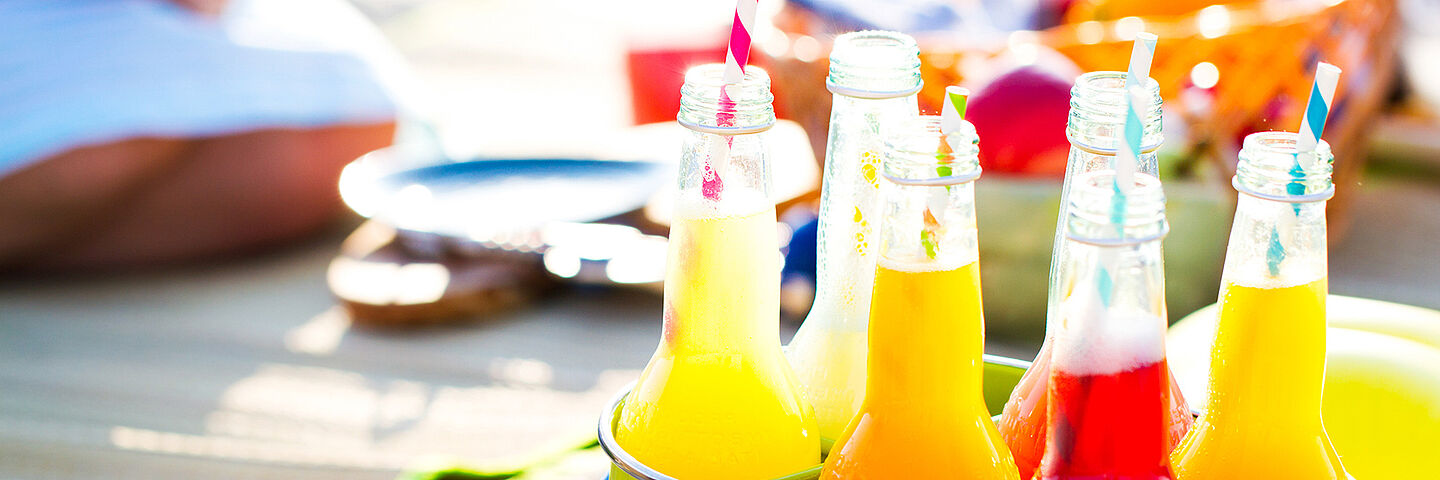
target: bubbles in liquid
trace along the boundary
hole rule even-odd
[[[1063,342],[1056,342],[1052,360],[1052,367],[1069,373],[1083,375],[1099,375],[1117,373],[1132,370],[1161,361],[1165,357],[1164,349],[1165,321],[1155,314],[1128,307],[1104,307],[1094,285],[1081,285],[1062,305],[1063,318],[1058,326],[1057,338],[1065,338]]]
[[[774,206],[765,194],[754,190],[740,187],[732,187],[724,190],[718,200],[705,197],[700,191],[691,189],[681,192],[677,202],[675,217],[696,219],[703,218],[716,218],[748,215],[763,211]]]
[[[919,261],[895,259],[883,257],[878,260],[878,264],[883,268],[897,272],[916,273],[938,272],[955,270],[974,263],[978,259],[972,254],[959,258],[941,259],[933,261]]]
[[[1249,287],[1265,289],[1277,289],[1309,284],[1326,276],[1324,269],[1304,263],[1298,262],[1291,264],[1284,264],[1279,275],[1271,276],[1265,266],[1260,264],[1252,265],[1248,264],[1237,268],[1235,272],[1226,272],[1226,276],[1230,283]]]

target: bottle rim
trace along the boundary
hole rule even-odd
[[[978,156],[978,137],[972,124],[962,120],[961,131],[949,134],[952,138],[958,136],[964,149],[941,154],[938,148],[945,137],[940,134],[941,117],[937,115],[918,115],[893,127],[884,140],[885,147],[882,162],[882,176],[892,183],[903,185],[942,186],[968,183],[978,179],[982,172]],[[941,175],[939,167],[949,167],[949,174]]]
[[[1067,140],[1075,147],[1093,154],[1114,155],[1118,152],[1118,147],[1106,147],[1092,144],[1080,137],[1091,133],[1087,131],[1077,131],[1076,117],[1085,117],[1090,124],[1102,125],[1106,129],[1118,130],[1122,128],[1127,105],[1124,84],[1127,72],[1113,71],[1094,71],[1082,74],[1076,79],[1071,91],[1069,119],[1066,129]],[[1154,99],[1142,112],[1145,125],[1145,138],[1151,140],[1143,145],[1138,153],[1147,154],[1158,150],[1164,142],[1163,127],[1163,105],[1158,82],[1146,77],[1144,88],[1148,97]]]
[[[1322,139],[1318,140],[1314,152],[1297,152],[1298,134],[1293,132],[1277,131],[1251,133],[1245,137],[1231,184],[1240,193],[1266,200],[1285,203],[1313,203],[1326,201],[1334,196],[1335,188],[1332,180],[1333,168],[1333,156],[1329,144]],[[1312,166],[1308,171],[1300,166],[1303,162]]]
[[[911,36],[898,32],[874,30],[867,30],[842,34],[835,39],[829,61],[829,73],[826,78],[827,89],[836,94],[865,99],[883,99],[903,97],[916,94],[922,86],[918,45]],[[892,88],[878,88],[884,86]]]
[[[763,132],[772,127],[776,121],[773,106],[774,97],[770,90],[770,77],[762,67],[746,66],[741,82],[727,85],[723,79],[725,63],[711,63],[692,67],[686,72],[684,84],[681,89],[681,103],[676,122],[692,130],[721,135],[737,135]],[[729,125],[724,125],[721,118],[728,118]],[[722,105],[727,98],[730,103]]]

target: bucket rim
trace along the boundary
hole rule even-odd
[[[647,466],[620,447],[614,436],[614,423],[618,410],[637,383],[632,381],[620,389],[608,403],[605,410],[600,417],[597,427],[597,435],[600,446],[610,458],[611,464],[639,480],[679,480]],[[996,355],[982,354],[983,363],[1028,370],[1032,362]],[[804,471],[784,476],[776,480],[782,480],[804,474],[819,468],[818,465]]]

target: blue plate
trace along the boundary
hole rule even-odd
[[[673,166],[654,162],[571,159],[482,159],[436,164],[415,168],[383,172],[373,166],[386,164],[387,156],[395,153],[382,150],[361,159],[347,168],[340,181],[342,197],[356,212],[407,230],[457,237],[482,238],[498,233],[529,230],[554,222],[592,222],[641,208],[670,176]]]

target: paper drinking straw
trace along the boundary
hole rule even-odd
[[[1139,161],[1139,155],[1143,133],[1143,122],[1140,117],[1140,109],[1149,102],[1135,100],[1134,90],[1143,91],[1149,81],[1149,74],[1158,39],[1156,35],[1146,32],[1141,32],[1136,35],[1129,65],[1126,73],[1124,85],[1127,99],[1127,105],[1122,140],[1118,146],[1115,169],[1116,173],[1115,180],[1121,193],[1128,194],[1134,184],[1133,177]]]
[[[941,121],[941,130],[943,134],[957,133],[964,118],[968,101],[969,89],[957,86],[949,86],[945,88],[946,100],[942,108]]]
[[[758,0],[738,0],[727,51],[726,68],[723,79],[726,84],[733,84],[738,83],[743,79],[744,69],[747,64],[752,41],[752,32],[758,6]]]
[[[1125,198],[1134,186],[1134,173],[1139,161],[1139,153],[1142,148],[1144,124],[1140,116],[1140,109],[1149,102],[1145,89],[1138,84],[1126,88],[1126,105],[1121,141],[1117,147],[1116,172],[1114,179],[1114,186],[1116,193],[1112,210],[1112,219],[1119,229],[1123,219]]]
[[[1146,88],[1158,37],[1148,32],[1141,32],[1136,35],[1124,82],[1124,93],[1125,113],[1114,165],[1113,189],[1110,220],[1119,237],[1123,238],[1127,196],[1135,185],[1134,177],[1138,164],[1143,141],[1144,127],[1141,111],[1149,102]],[[1109,308],[1113,295],[1114,284],[1107,266],[1116,258],[1106,249],[1101,252],[1101,265],[1097,275],[1097,286],[1102,304]]]
[[[743,80],[744,70],[747,64],[752,42],[752,32],[759,0],[738,0],[726,55],[726,67],[722,77],[723,83],[720,94],[720,107],[717,113],[717,125],[726,126],[733,124],[733,112],[734,104],[728,96],[725,85],[737,84]],[[702,178],[702,193],[705,198],[717,201],[724,184],[722,178],[733,138],[726,137],[724,142],[713,142],[710,149],[710,158]]]
[[[965,140],[954,135],[961,131],[968,101],[969,89],[957,86],[947,86],[946,91],[946,98],[942,108],[940,123],[940,130],[945,143],[949,148],[951,153],[961,150],[963,146],[958,143]],[[936,172],[942,176],[948,176],[951,172],[950,167],[945,165],[939,165]],[[943,156],[936,157],[943,160]]]
[[[940,123],[940,131],[944,144],[940,146],[941,150],[936,156],[940,164],[936,166],[936,173],[941,177],[948,177],[953,173],[950,159],[946,156],[962,151],[966,146],[961,143],[967,140],[957,135],[961,131],[970,90],[957,86],[948,86],[942,108]],[[932,259],[936,258],[938,247],[938,233],[940,222],[949,200],[950,185],[944,187],[932,189],[927,197],[920,238],[928,258]],[[950,152],[944,152],[947,146]]]
[[[1320,62],[1317,67],[1314,81],[1302,120],[1296,149],[1298,153],[1306,153],[1314,151],[1323,132],[1341,71],[1341,69],[1331,64]]]
[[[1315,75],[1297,136],[1295,161],[1290,173],[1295,180],[1287,186],[1287,193],[1300,196],[1306,192],[1302,181],[1305,173],[1300,160],[1300,156],[1314,151],[1322,135],[1333,100],[1341,69],[1331,64],[1320,62],[1317,66]],[[1273,229],[1267,251],[1267,265],[1269,273],[1272,277],[1279,274],[1279,266],[1285,256],[1278,225]],[[1280,220],[1288,230],[1293,230],[1293,224],[1298,218],[1301,207],[1297,204],[1293,206],[1295,217]]]

